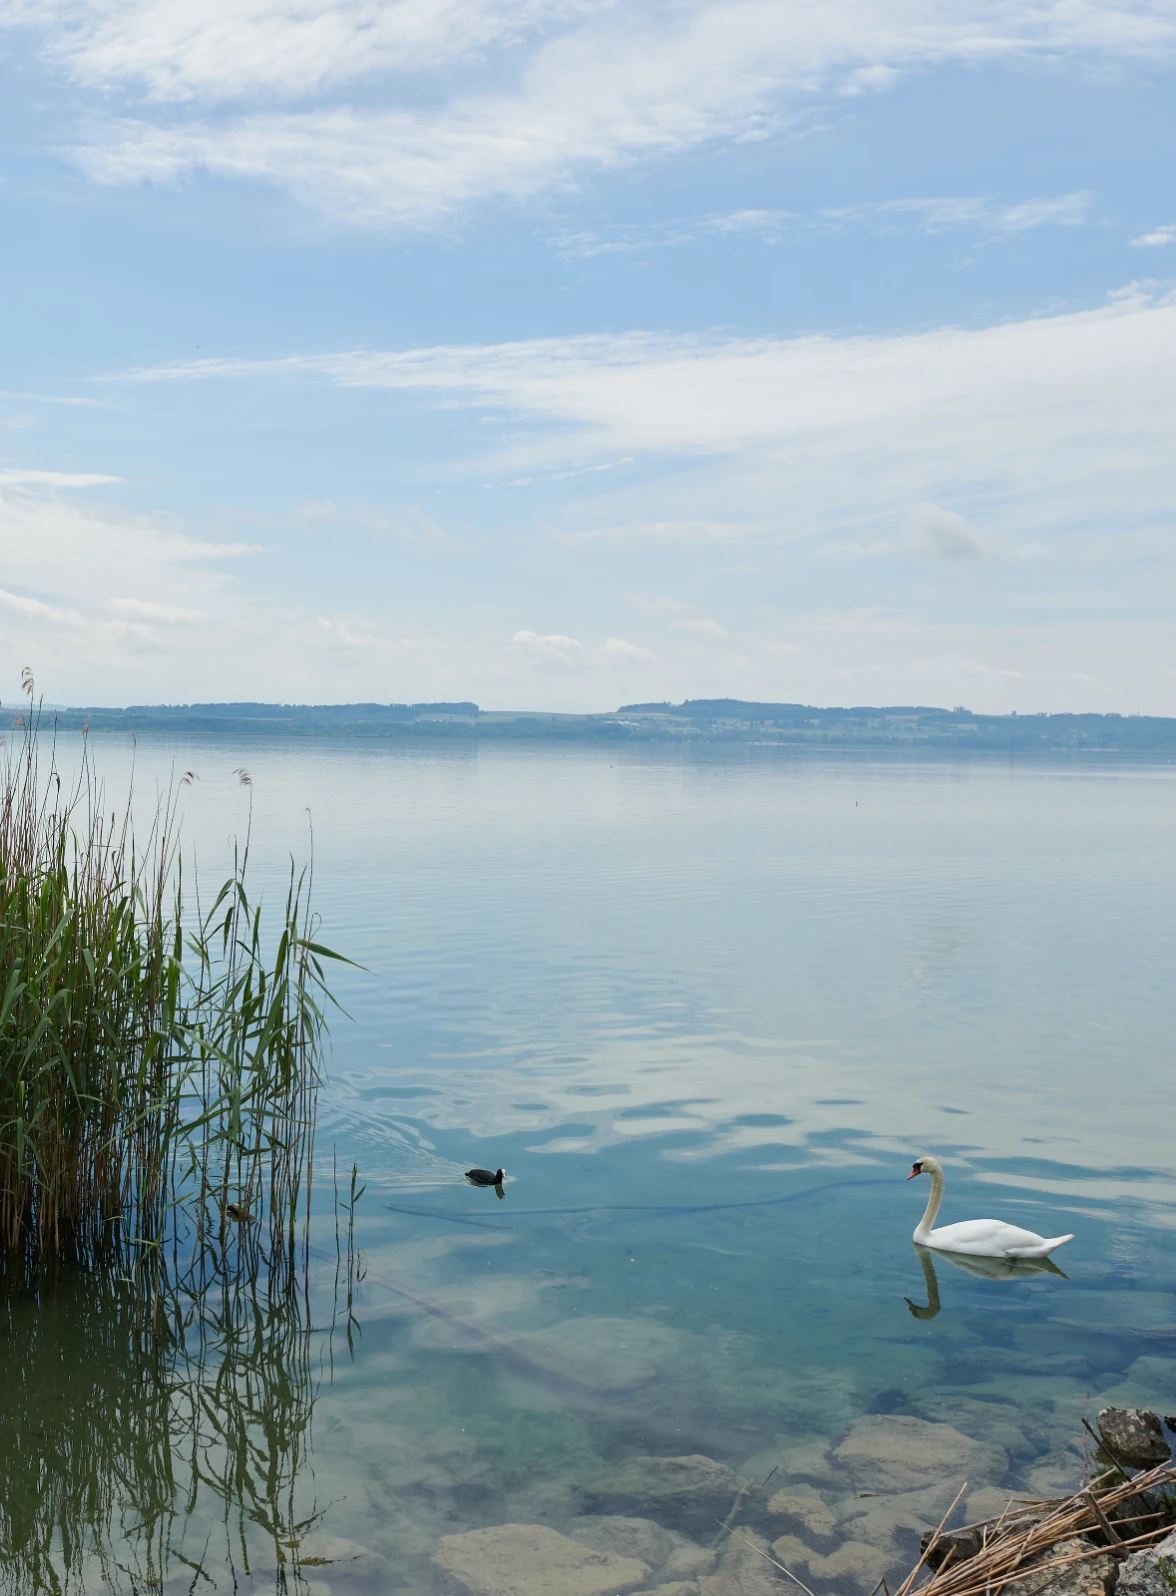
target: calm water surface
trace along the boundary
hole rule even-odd
[[[431,1561],[441,1537],[483,1526],[535,1522],[583,1534],[586,1512],[660,1518],[676,1550],[648,1588],[685,1576],[685,1592],[761,1589],[765,1564],[704,1561],[722,1507],[643,1500],[633,1459],[700,1454],[764,1485],[740,1510],[748,1535],[808,1537],[810,1584],[851,1596],[907,1561],[944,1476],[879,1478],[886,1491],[924,1490],[884,1522],[828,1446],[928,1433],[895,1419],[948,1423],[971,1440],[969,1489],[1061,1490],[1083,1471],[1081,1415],[1110,1399],[1176,1409],[1176,1189],[1171,1091],[1175,771],[1165,767],[1020,766],[756,751],[406,748],[371,745],[157,742],[136,750],[139,800],[173,768],[196,770],[184,833],[206,880],[218,877],[246,812],[236,767],[252,772],[256,870],[276,884],[288,850],[303,856],[311,810],[324,938],[367,967],[345,975],[319,1134],[316,1225],[308,1310],[263,1312],[236,1351],[210,1333],[182,1367],[136,1348],[120,1287],[67,1281],[7,1302],[0,1326],[0,1445],[7,1587],[180,1590],[291,1587],[328,1592],[462,1590]],[[1057,1256],[1067,1275],[988,1280],[917,1256],[910,1240],[928,1185],[903,1181],[914,1155],[935,1151],[949,1168],[944,1220],[990,1215],[1077,1238]],[[365,1278],[336,1289],[331,1154],[368,1183],[356,1216]],[[825,1526],[766,1507],[782,1484],[825,1505]],[[114,741],[98,749],[111,792],[123,790],[130,752]],[[461,1180],[470,1163],[509,1170],[503,1199]]]

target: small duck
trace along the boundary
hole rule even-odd
[[[473,1184],[479,1186],[498,1186],[502,1184],[506,1172],[504,1168],[498,1168],[495,1172],[476,1167],[465,1172],[466,1178]]]
[[[231,1202],[225,1205],[224,1212],[227,1218],[238,1223],[247,1223],[254,1222],[254,1216],[242,1205],[235,1202]]]

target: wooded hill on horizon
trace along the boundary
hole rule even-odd
[[[473,701],[396,704],[287,705],[250,702],[87,708],[47,707],[42,714],[61,731],[190,733],[219,736],[297,736],[608,742],[724,742],[880,746],[1155,755],[1176,755],[1176,718],[1108,713],[983,714],[958,706],[952,709],[919,705],[826,707],[720,698],[621,705],[616,711],[591,714],[483,710]],[[12,710],[14,725],[25,711]]]

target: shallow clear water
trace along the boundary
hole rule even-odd
[[[0,1432],[12,1518],[41,1528],[94,1478],[87,1588],[230,1588],[226,1540],[239,1582],[275,1583],[274,1541],[298,1541],[310,1591],[464,1590],[431,1561],[441,1537],[485,1525],[538,1522],[569,1531],[586,1512],[655,1518],[684,1539],[649,1588],[684,1573],[749,1590],[768,1565],[689,1557],[719,1533],[721,1483],[690,1507],[634,1486],[634,1458],[701,1454],[755,1482],[735,1521],[750,1537],[795,1535],[815,1590],[855,1592],[910,1562],[919,1523],[937,1520],[965,1473],[870,1461],[869,1450],[929,1435],[901,1418],[954,1425],[970,1489],[1062,1490],[1083,1471],[1081,1416],[1110,1400],[1176,1409],[1176,1202],[1171,1104],[1174,770],[786,754],[778,750],[406,749],[370,744],[175,744],[161,740],[137,747],[139,798],[173,767],[200,774],[186,801],[188,844],[212,879],[246,816],[235,767],[253,773],[255,867],[274,882],[313,814],[322,935],[367,968],[345,974],[318,1144],[318,1208],[309,1320],[186,1372],[159,1369],[132,1347],[119,1304],[74,1281],[11,1305],[0,1349]],[[928,1183],[903,1181],[914,1155],[934,1150],[949,1168],[943,1220],[988,1214],[1075,1239],[1056,1258],[1068,1277],[978,1278],[940,1260],[930,1282],[910,1240]],[[336,1288],[329,1164],[367,1180],[356,1223],[366,1273],[347,1304]],[[823,1534],[768,1501],[790,1482],[832,1513]],[[135,1516],[147,1480],[175,1512],[151,1549]],[[12,1588],[48,1587],[30,1538],[4,1559]],[[508,1168],[503,1198],[463,1182],[469,1164]],[[98,745],[112,793],[125,782],[127,750]],[[207,1441],[194,1418],[204,1393],[208,1413],[234,1418]]]

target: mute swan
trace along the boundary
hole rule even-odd
[[[908,1180],[925,1172],[931,1175],[932,1188],[925,1212],[912,1237],[916,1243],[946,1252],[1005,1259],[1043,1258],[1074,1237],[1071,1233],[1049,1239],[999,1220],[990,1219],[970,1220],[934,1229],[932,1225],[941,1204],[945,1181],[941,1164],[933,1156],[924,1156],[915,1160]]]

